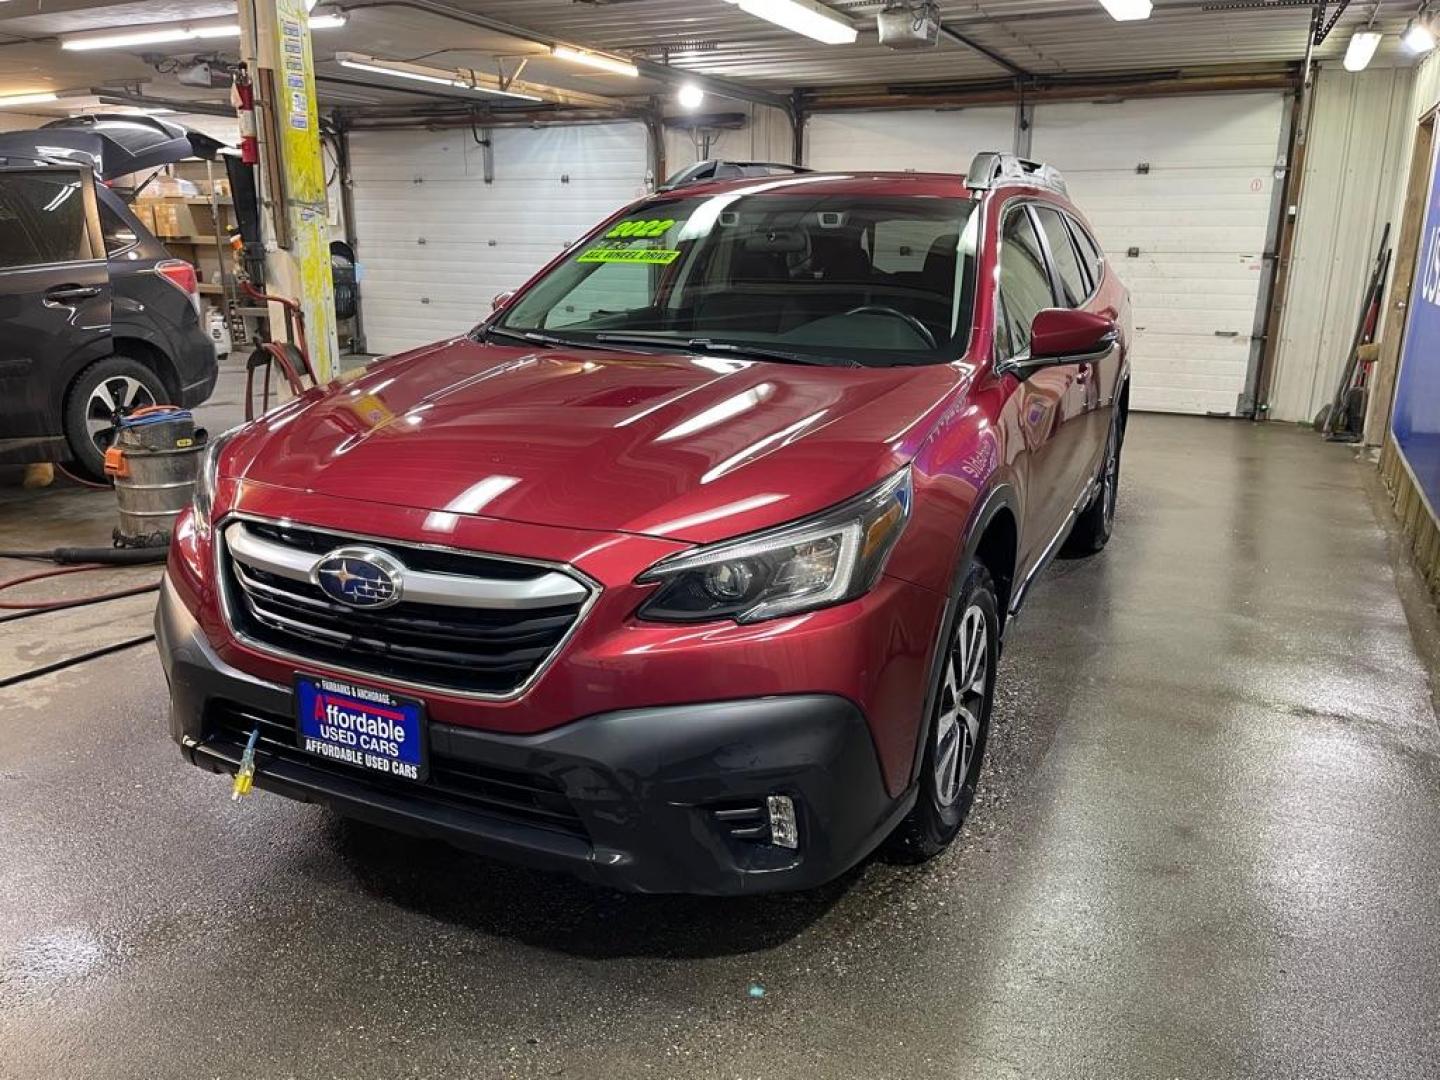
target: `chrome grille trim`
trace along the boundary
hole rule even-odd
[[[551,571],[529,581],[507,581],[407,569],[403,579],[403,599],[410,602],[455,607],[506,609],[540,608],[582,603],[591,592],[587,587],[567,574]],[[282,545],[250,533],[242,521],[234,521],[224,529],[225,542],[231,557],[244,565],[293,580],[314,583],[314,569],[325,557]]]
[[[214,525],[214,564],[222,615],[227,629],[237,642],[260,654],[296,664],[298,668],[342,674],[396,688],[472,700],[501,702],[514,700],[524,695],[563,653],[602,593],[600,584],[573,566],[528,558],[338,530],[242,512],[231,512]],[[229,557],[227,534],[231,524],[248,521],[275,528],[292,529],[334,537],[337,546],[357,542],[436,552],[547,570],[578,584],[585,594],[566,630],[524,680],[511,690],[500,692],[473,690],[398,677],[351,666],[289,650],[247,635],[236,621],[232,593],[242,591],[239,560]],[[494,605],[483,605],[498,610],[515,610]]]

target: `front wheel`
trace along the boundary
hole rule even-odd
[[[891,837],[891,850],[904,861],[921,862],[946,849],[958,833],[973,802],[988,733],[998,657],[999,630],[998,609],[993,581],[984,564],[972,564],[961,586],[959,600],[943,632],[943,654],[928,725],[916,805]]]

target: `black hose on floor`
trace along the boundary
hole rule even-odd
[[[168,552],[168,547],[138,548],[93,548],[62,547],[46,550],[0,550],[0,558],[6,558],[53,562],[61,565],[92,564],[111,566],[145,565],[165,562]]]
[[[109,645],[103,646],[75,656],[66,658],[28,671],[0,679],[0,689],[4,689],[35,678],[71,667],[98,658],[153,641],[155,634],[147,634]]]

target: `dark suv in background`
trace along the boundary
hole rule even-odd
[[[0,134],[0,464],[67,460],[92,477],[103,477],[103,452],[113,439],[116,416],[160,401],[195,406],[211,395],[217,376],[216,352],[201,324],[196,272],[190,263],[175,258],[138,220],[119,193],[103,183],[190,157],[212,155],[221,145],[201,134],[148,117],[100,116],[63,120],[36,130]]]

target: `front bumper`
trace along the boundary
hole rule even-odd
[[[633,891],[729,894],[813,887],[839,875],[867,856],[911,807],[913,793],[894,800],[885,789],[871,732],[859,708],[842,697],[816,694],[637,709],[590,716],[537,735],[501,735],[431,721],[429,731],[433,770],[442,776],[426,784],[405,784],[313,758],[267,739],[257,757],[256,786],[299,800],[324,803],[347,815],[411,834],[438,838],[481,853],[542,868],[568,871],[596,883]],[[242,752],[235,728],[256,723],[282,741],[294,712],[291,688],[240,672],[219,658],[167,579],[156,615],[157,639],[172,694],[171,731],[193,765],[233,774]],[[795,799],[801,836],[798,851],[736,834],[738,825],[752,826],[772,793]],[[463,779],[472,793],[477,775],[537,803],[534,812],[509,801],[457,796],[444,775]]]

